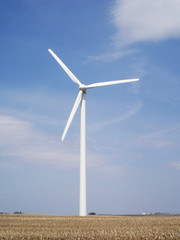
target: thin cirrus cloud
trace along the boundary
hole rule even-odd
[[[60,140],[41,131],[36,129],[33,123],[26,121],[20,119],[16,117],[8,115],[0,115],[0,154],[2,159],[5,159],[0,162],[0,168],[15,168],[20,166],[20,163],[25,162],[51,166],[51,167],[62,168],[75,168],[79,167],[79,149],[75,144],[71,143],[71,148],[69,148],[69,142],[67,141],[60,144]],[[104,168],[102,167],[108,168],[108,159],[105,155],[98,153],[94,153],[90,150],[88,153],[88,159],[92,159],[88,163],[88,167],[94,167],[98,170]]]
[[[177,143],[177,136],[180,131],[180,124],[176,124],[171,126],[170,126],[150,133],[142,136],[137,139],[137,143],[141,145],[142,146],[150,146],[154,148],[168,148],[166,147],[173,148],[178,148],[179,146]]]
[[[114,33],[111,37],[111,43],[108,50],[104,54],[97,56],[90,56],[89,59],[92,60],[111,61],[119,58],[125,55],[133,53],[135,51],[132,47],[132,44],[140,42],[155,41],[171,39],[175,39],[180,37],[180,0],[153,0],[149,1],[139,0],[133,0],[129,1],[125,0],[116,0],[110,12],[111,18],[111,22],[115,29]]]
[[[127,104],[127,107],[129,107],[129,110],[125,110],[127,111],[125,112],[119,117],[96,123],[92,124],[89,126],[88,127],[88,131],[92,133],[93,132],[95,132],[107,126],[111,125],[115,123],[118,123],[122,121],[126,120],[130,118],[139,112],[140,112],[143,106],[143,104],[140,100],[136,102],[131,107],[129,106]]]
[[[15,117],[6,115],[0,115],[0,133],[1,137],[0,141],[1,157],[5,158],[7,163],[7,159],[12,159],[20,161],[24,161],[34,163],[53,165],[54,166],[63,168],[64,167],[73,167],[77,165],[78,155],[79,154],[75,152],[75,148],[73,153],[65,148],[62,148],[58,141],[53,137],[49,136],[41,131],[36,129],[33,124],[27,121],[21,120]],[[72,159],[72,155],[74,156]],[[9,163],[13,161],[11,160]]]
[[[177,170],[180,170],[180,161],[176,161],[171,163],[170,162],[170,166],[171,166]]]

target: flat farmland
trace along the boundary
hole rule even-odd
[[[37,240],[66,239],[81,240],[90,239],[88,240],[97,239],[124,239],[122,240],[139,239],[153,240],[160,239],[180,239],[180,216],[126,216],[89,216],[85,217],[71,216],[54,216],[46,215],[6,214],[0,214],[0,239],[3,240],[8,239],[21,240]]]

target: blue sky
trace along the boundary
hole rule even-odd
[[[0,46],[1,50],[0,67],[0,211],[7,212],[21,211],[28,213],[75,215],[79,212],[79,109],[68,132],[64,142],[59,141],[79,89],[65,73],[48,52],[48,48],[52,49],[70,69],[80,81],[87,85],[96,82],[133,78],[141,78],[138,82],[87,90],[87,182],[88,212],[93,211],[98,213],[121,214],[129,214],[156,212],[180,213],[180,193],[179,189],[180,181],[180,75],[180,2],[176,0],[154,0],[150,1],[136,0],[97,1],[87,0],[33,0],[29,1],[19,0],[1,0],[0,5]]]

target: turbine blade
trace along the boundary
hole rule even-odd
[[[69,117],[63,133],[61,140],[63,141],[65,137],[70,125],[77,110],[82,98],[82,93],[84,92],[80,90],[77,97],[73,107],[71,113]]]
[[[110,85],[119,84],[123,83],[130,82],[138,81],[140,79],[128,79],[126,80],[121,80],[109,81],[105,82],[95,83],[88,85],[85,86],[85,89],[93,88],[98,87],[106,86]]]
[[[67,67],[59,58],[51,49],[48,49],[48,50],[50,53],[59,64],[64,70],[67,74],[72,80],[74,82],[80,86],[81,85],[83,85],[81,83],[74,75]]]

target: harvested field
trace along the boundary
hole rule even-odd
[[[60,239],[83,240],[90,239],[88,240],[96,239],[100,240],[109,239],[113,240],[118,239],[128,240],[133,239],[141,239],[152,240],[161,239],[165,240],[176,239],[180,239],[180,216],[97,216],[89,216],[85,217],[71,216],[60,216],[38,215],[27,215],[23,214],[17,215],[18,214],[9,215],[11,214],[3,215],[0,215],[0,240],[10,240],[8,239],[19,240],[43,240]]]

